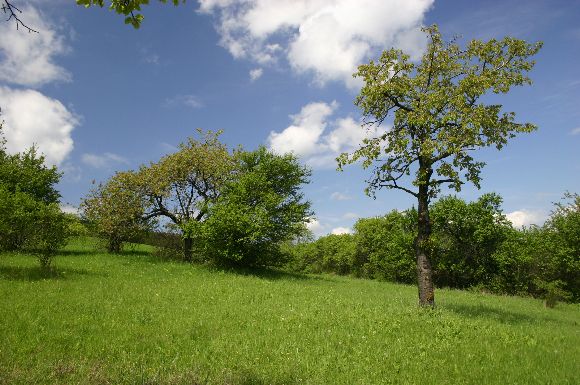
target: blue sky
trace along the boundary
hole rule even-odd
[[[504,210],[516,225],[542,222],[564,191],[580,192],[580,2],[572,0],[538,1],[326,0],[191,0],[178,7],[156,4],[144,8],[145,20],[140,30],[124,25],[121,17],[105,9],[77,7],[72,0],[12,0],[23,10],[22,19],[41,33],[31,34],[15,29],[13,22],[0,23],[0,104],[9,151],[20,151],[34,143],[65,173],[59,187],[65,203],[75,207],[94,181],[104,181],[115,171],[135,168],[174,150],[176,145],[195,133],[195,129],[224,130],[222,138],[227,144],[253,149],[262,144],[278,151],[294,151],[313,171],[312,183],[305,188],[305,195],[313,204],[317,221],[310,224],[317,235],[349,230],[358,218],[384,214],[393,209],[406,209],[415,202],[401,191],[380,191],[374,200],[363,195],[367,173],[355,164],[342,172],[335,171],[334,157],[340,152],[352,150],[363,137],[359,113],[352,103],[361,85],[350,77],[356,66],[378,56],[382,49],[397,46],[417,57],[426,45],[419,27],[437,23],[446,37],[461,35],[464,40],[498,38],[508,35],[531,41],[544,40],[544,48],[537,54],[532,87],[517,88],[500,99],[505,109],[517,112],[518,120],[538,124],[538,131],[515,138],[500,152],[488,148],[475,154],[486,163],[481,191],[467,185],[460,196],[471,201],[486,192],[498,192],[504,199]]]

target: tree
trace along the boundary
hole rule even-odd
[[[225,183],[219,197],[208,206],[207,219],[202,223],[190,220],[185,235],[196,239],[196,243],[207,256],[222,263],[249,266],[275,265],[282,262],[280,247],[282,243],[303,234],[307,218],[311,215],[309,202],[303,200],[302,185],[308,182],[310,171],[300,165],[297,159],[292,154],[276,155],[262,147],[255,151],[240,151],[236,154],[237,166],[233,177]]]
[[[530,57],[537,53],[543,43],[528,44],[524,41],[508,37],[501,40],[492,39],[488,41],[472,40],[463,49],[454,41],[445,43],[436,25],[424,29],[430,41],[420,63],[412,63],[408,55],[397,49],[383,51],[379,61],[360,66],[354,76],[362,78],[365,84],[354,102],[361,109],[367,125],[381,125],[389,115],[393,117],[393,126],[382,136],[365,140],[361,146],[351,154],[342,154],[337,159],[339,168],[363,158],[362,168],[374,167],[366,192],[371,195],[381,188],[402,190],[416,198],[418,203],[418,231],[415,243],[420,306],[434,306],[435,302],[429,248],[431,225],[429,214],[429,203],[444,185],[458,191],[467,180],[480,188],[480,171],[485,164],[471,157],[470,152],[478,148],[492,146],[501,149],[516,133],[533,131],[536,127],[529,123],[516,123],[514,112],[502,112],[501,104],[489,104],[481,98],[489,93],[500,94],[507,93],[512,87],[532,83],[527,74],[535,65]],[[402,184],[403,177],[414,174],[411,186]]]
[[[108,181],[91,190],[81,203],[81,209],[83,213],[83,218],[91,224],[96,232],[107,241],[107,252],[118,253],[122,251],[124,242],[134,239],[150,227],[150,221],[143,218],[144,212],[144,198],[137,193],[132,183],[132,174],[125,172],[118,172]]]
[[[220,143],[219,138],[220,132],[215,133],[210,131],[203,134],[201,130],[197,131],[203,135],[201,141],[190,138],[186,142],[179,145],[179,151],[164,157],[158,162],[142,167],[136,172],[127,173],[127,182],[139,197],[143,197],[144,203],[142,219],[146,220],[163,217],[169,220],[178,230],[183,231],[185,225],[192,221],[200,222],[206,219],[208,214],[208,205],[218,197],[224,184],[232,175],[235,165],[234,159],[224,144]],[[184,235],[184,259],[190,261],[192,257],[192,239],[188,234]]]
[[[131,24],[135,29],[139,28],[144,17],[140,12],[143,5],[148,5],[150,1],[148,0],[110,0],[109,9],[114,11],[118,14],[125,15],[125,24]],[[94,5],[98,6],[102,8],[105,4],[105,0],[76,0],[77,4],[88,8]],[[185,0],[170,0],[176,7],[180,3],[185,3]],[[158,0],[162,3],[167,3],[169,0]]]
[[[2,134],[2,122],[0,122],[0,250],[20,250],[25,249],[37,255],[43,268],[48,268],[56,251],[65,244],[68,234],[69,220],[59,207],[60,195],[54,186],[58,183],[61,175],[57,170],[55,166],[47,167],[44,162],[44,156],[38,154],[34,146],[22,153],[8,154],[5,149],[5,140]]]

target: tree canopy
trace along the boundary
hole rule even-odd
[[[530,58],[542,47],[541,41],[533,44],[510,37],[486,41],[472,40],[463,48],[454,40],[445,43],[436,25],[424,29],[428,37],[428,46],[419,63],[411,62],[410,56],[397,49],[384,50],[378,61],[360,66],[354,76],[362,78],[364,85],[355,102],[364,116],[366,125],[387,124],[386,118],[392,118],[392,127],[379,137],[366,139],[360,147],[351,154],[342,154],[338,159],[339,168],[362,159],[362,168],[372,168],[372,175],[368,182],[367,193],[373,196],[378,189],[400,189],[418,199],[418,236],[416,241],[420,302],[424,305],[434,305],[434,295],[427,247],[431,229],[428,205],[444,185],[458,191],[467,180],[480,188],[480,173],[484,163],[473,158],[472,151],[482,147],[493,146],[500,150],[516,133],[533,131],[536,127],[532,124],[515,122],[515,112],[504,112],[500,104],[489,103],[490,99],[483,99],[485,95],[507,93],[514,86],[532,84],[527,74],[535,64]],[[413,173],[411,184],[405,184],[405,179]]]

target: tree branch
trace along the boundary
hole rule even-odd
[[[4,13],[9,15],[8,16],[7,22],[13,19],[16,24],[16,29],[18,30],[20,26],[25,29],[30,33],[40,33],[36,30],[35,30],[27,25],[19,18],[18,14],[22,14],[22,11],[14,5],[8,0],[3,0],[3,4],[1,8]]]

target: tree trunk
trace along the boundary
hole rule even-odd
[[[183,243],[184,261],[189,262],[193,261],[192,260],[192,246],[193,242],[192,238],[184,238]]]
[[[432,268],[429,259],[429,240],[431,233],[431,224],[429,216],[429,208],[428,183],[419,186],[418,205],[418,232],[415,241],[415,248],[417,264],[418,287],[419,295],[419,305],[423,307],[435,307],[433,279],[432,281]]]

